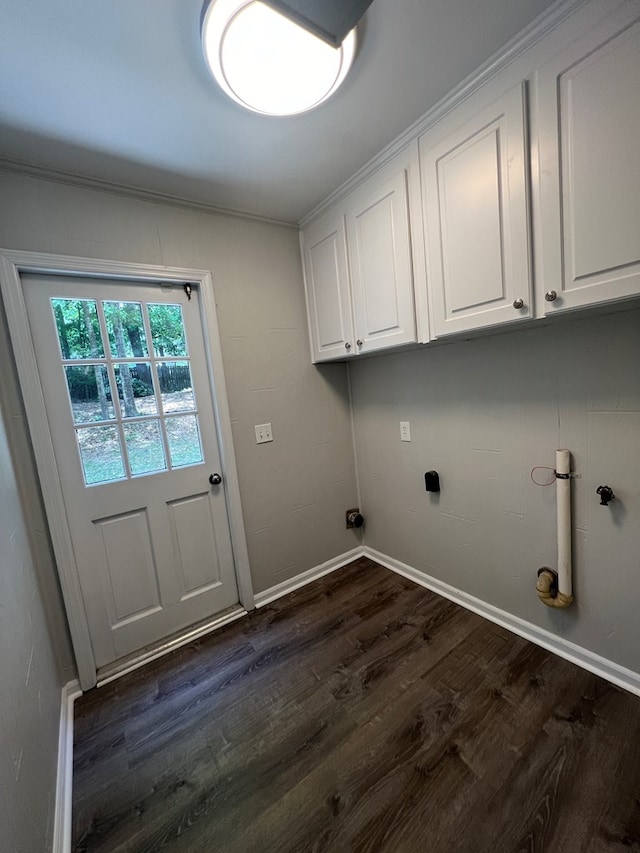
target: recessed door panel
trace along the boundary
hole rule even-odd
[[[147,514],[144,510],[97,520],[94,523],[102,540],[106,586],[112,602],[111,624],[115,629],[122,622],[136,616],[142,616],[147,612],[158,607],[160,600],[157,575]]]
[[[357,238],[356,245],[360,273],[367,285],[364,296],[365,300],[366,334],[372,336],[397,328],[399,324],[397,292],[398,285],[394,260],[398,250],[394,228],[393,195],[387,195],[355,216]]]
[[[176,561],[180,568],[181,578],[181,600],[193,595],[220,582],[217,549],[210,493],[202,493],[168,503],[167,507],[171,525]]]
[[[504,250],[502,225],[504,218],[500,173],[500,126],[492,126],[440,158],[437,164],[440,213],[442,233],[441,250],[444,273],[445,310],[447,318],[455,316],[457,312],[475,308],[504,298],[505,286],[503,256]]]
[[[323,347],[330,346],[341,343],[344,339],[344,320],[342,313],[340,294],[340,282],[338,248],[337,243],[338,236],[335,232],[310,249],[310,260],[314,285],[314,301],[316,313],[316,325],[319,344]]]

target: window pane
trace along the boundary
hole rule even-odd
[[[153,304],[147,304],[154,350],[154,354],[159,357],[174,356],[185,356],[187,353],[181,305]]]
[[[70,366],[65,366],[66,379],[75,423],[85,423],[94,421],[111,420],[115,417],[107,369],[104,365]]]
[[[203,462],[197,415],[186,416],[167,418],[165,422],[171,458],[171,464],[174,468]]]
[[[124,425],[124,431],[130,467],[133,475],[146,474],[166,470],[166,461],[161,436],[159,420],[155,419],[147,421]]]
[[[150,363],[146,362],[135,363],[114,364],[114,370],[122,416],[126,418],[157,414],[158,411]]]
[[[60,346],[63,359],[75,359],[104,358],[104,351],[98,317],[97,306],[95,300],[52,298],[51,302],[57,329]]]
[[[115,426],[102,426],[77,429],[76,432],[84,474],[85,483],[89,485],[119,480],[125,478],[125,472],[118,433]]]
[[[165,413],[196,410],[192,383],[189,362],[184,361],[158,363],[158,374],[162,401]]]
[[[141,303],[131,302],[119,302],[103,301],[103,306],[112,357],[119,358],[148,357],[148,351],[142,316]]]

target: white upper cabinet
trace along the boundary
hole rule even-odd
[[[539,163],[540,254],[539,297],[540,312],[546,314],[640,295],[640,27],[637,4],[629,4],[623,14],[607,16],[598,28],[577,41],[540,69],[537,76]]]
[[[312,358],[314,362],[345,357],[353,352],[354,334],[353,330],[344,217],[341,210],[331,212],[309,226],[302,234],[302,245],[305,273],[309,327],[311,340]]]
[[[416,297],[421,306],[420,337],[427,339],[425,270],[422,237],[422,219],[417,141],[414,141],[346,197],[343,201],[306,227],[302,233],[302,242],[313,362],[344,358],[415,342],[418,338],[416,318]]]
[[[347,229],[357,352],[370,352],[417,341],[414,283],[418,282],[424,288],[424,262],[422,256],[413,257],[412,246],[420,247],[422,237],[418,154],[415,142],[349,196],[347,211]]]
[[[531,316],[531,275],[527,180],[527,121],[525,84],[520,84],[486,107],[486,96],[481,90],[419,138],[425,216],[429,295],[433,333],[436,337],[523,319]]]

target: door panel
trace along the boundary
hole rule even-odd
[[[445,312],[447,317],[452,317],[467,309],[490,304],[505,297],[503,258],[504,250],[502,230],[503,211],[500,187],[500,131],[492,126],[488,131],[475,136],[463,149],[454,151],[450,157],[441,159],[438,170],[441,213],[442,253],[445,264]],[[473,264],[477,273],[472,278],[469,273]],[[473,204],[468,203],[472,186]]]
[[[640,136],[640,21],[616,34],[611,31],[615,23],[607,20],[588,37],[577,42],[542,68],[537,75],[540,133],[540,190],[544,291],[557,291],[555,300],[541,302],[546,313],[625,298],[640,294],[640,174],[638,163],[638,140]]]
[[[310,226],[304,233],[303,251],[311,336],[312,358],[314,362],[354,354],[352,347],[353,334],[344,219],[342,215],[334,215],[328,220],[323,220]]]
[[[24,276],[24,291],[54,449],[96,663],[99,668],[237,603],[237,589],[223,485],[209,487],[208,475],[221,467],[196,287],[188,300],[180,285],[166,286],[51,276]]]
[[[444,128],[437,126],[420,139],[423,174],[428,256],[430,260],[429,290],[433,313],[434,333],[438,336],[519,320],[530,316],[531,281],[526,152],[526,103],[524,85],[519,85],[471,118],[474,101],[466,102],[445,121]]]
[[[169,502],[167,506],[169,515],[176,562],[180,569],[181,579],[180,600],[190,597],[220,583],[218,550],[213,523],[212,495],[208,492]]]
[[[413,291],[413,274],[406,170],[403,169],[365,194],[361,192],[349,211],[347,217],[353,290],[355,325],[359,351],[365,352],[416,341],[416,330]]]
[[[111,623],[114,628],[121,622],[137,617],[142,617],[150,611],[160,607],[160,598],[157,569],[151,542],[151,534],[147,512],[142,510],[137,512],[122,514],[113,517],[95,520],[94,524],[101,538],[103,553],[97,559],[98,564],[103,564],[105,571],[104,580],[111,606]]]

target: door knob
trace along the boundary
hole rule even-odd
[[[350,350],[352,346],[350,342],[346,342],[345,345],[344,344],[346,350]]]
[[[513,308],[517,310],[524,308],[524,300],[520,298],[518,298],[513,301]]]
[[[209,480],[210,484],[216,486],[221,484],[222,480],[222,476],[218,473],[213,473],[209,476]]]
[[[555,290],[551,290],[546,292],[544,297],[546,302],[554,302],[557,298],[557,293]]]

